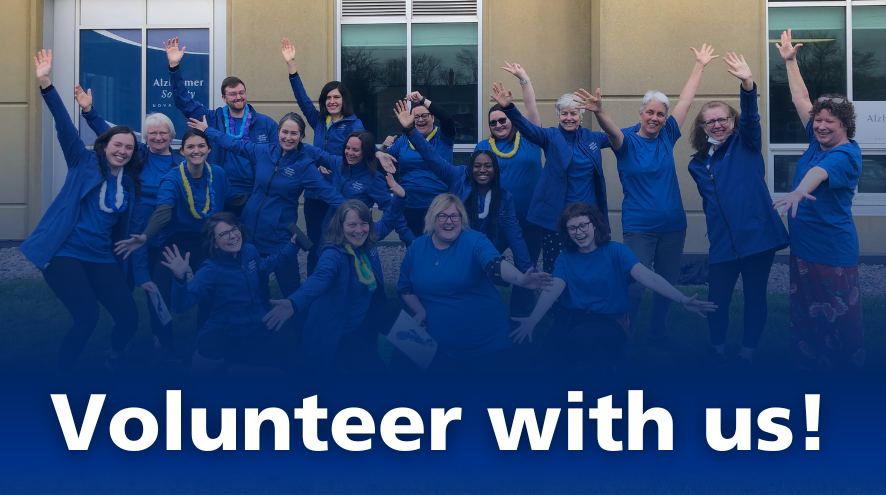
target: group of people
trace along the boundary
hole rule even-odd
[[[766,290],[774,253],[791,245],[790,343],[794,366],[814,373],[853,372],[862,368],[865,356],[857,264],[858,242],[850,208],[861,165],[853,105],[842,95],[824,95],[811,102],[796,62],[797,49],[787,31],[777,46],[786,63],[792,98],[811,142],[797,166],[792,192],[773,203],[767,188],[756,84],[743,55],[726,54],[727,71],[740,80],[740,112],[721,100],[704,104],[692,124],[690,142],[696,152],[688,166],[703,201],[710,244],[710,290],[707,302],[676,290],[687,226],[673,152],[705,68],[716,58],[713,47],[694,48],[695,66],[675,105],[661,92],[649,91],[640,104],[639,123],[620,129],[605,112],[600,89],[564,94],[555,104],[559,126],[543,128],[530,77],[518,63],[501,67],[520,81],[526,115],[517,109],[505,84],[494,83],[489,118],[490,138],[478,144],[466,167],[452,165],[456,121],[442,106],[414,91],[393,108],[403,134],[386,138],[380,148],[356,115],[346,86],[335,80],[324,85],[315,109],[297,71],[295,47],[285,38],[280,46],[301,115],[291,111],[275,122],[248,105],[244,81],[230,76],[220,84],[224,106],[213,110],[190,98],[179,65],[185,50],[175,38],[165,43],[175,104],[190,121],[177,152],[169,147],[177,132],[165,114],[147,116],[143,144],[127,126],[110,127],[93,107],[91,90],[74,89],[87,124],[99,135],[91,150],[85,146],[49,78],[53,54],[44,50],[35,57],[36,74],[68,166],[65,185],[21,250],[38,268],[75,321],[61,343],[57,371],[69,373],[97,324],[100,302],[115,320],[106,366],[120,374],[139,319],[132,292],[136,284],[179,313],[199,305],[196,351],[190,362],[193,376],[214,376],[221,367],[264,373],[298,374],[298,366],[320,374],[339,367],[361,377],[419,373],[421,368],[397,351],[386,366],[375,347],[405,310],[428,332],[438,349],[425,374],[446,376],[457,373],[499,375],[515,362],[514,346],[533,339],[534,329],[547,313],[554,318],[538,358],[545,370],[609,370],[629,354],[646,288],[654,291],[646,344],[666,350],[676,349],[666,330],[672,301],[709,319],[711,345],[703,363],[707,370],[749,370],[767,318]],[[624,243],[612,241],[602,149],[613,150],[624,195],[621,216]],[[400,269],[396,297],[388,298],[377,243],[395,230],[408,248]],[[743,347],[734,361],[726,360],[724,346],[732,294],[740,274],[745,292]],[[177,360],[171,319],[151,310],[151,325],[160,359]],[[300,358],[286,352],[274,333],[296,314],[302,315]],[[307,280],[302,285],[297,260],[298,249],[308,250]],[[269,275],[274,273],[284,299],[270,300]],[[496,287],[512,285],[510,314]],[[581,126],[587,111],[592,112],[603,132]],[[296,227],[302,193],[307,236]],[[313,146],[303,142],[308,124],[314,132]],[[790,239],[778,211],[789,216]],[[373,207],[385,212],[374,222]],[[513,264],[503,257],[510,247]]]

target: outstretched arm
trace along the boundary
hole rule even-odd
[[[524,105],[526,109],[525,118],[537,126],[541,126],[541,118],[537,107],[534,89],[527,73],[518,63],[510,64],[505,60],[505,65],[502,69],[514,75],[519,81],[521,87]]]
[[[665,297],[681,304],[687,309],[704,317],[706,312],[714,312],[718,306],[712,302],[697,300],[698,293],[690,297],[683,294],[659,275],[646,268],[643,264],[638,262],[632,268],[630,274],[637,282],[644,286]]]
[[[525,117],[520,112],[512,102],[512,91],[504,89],[503,83],[499,81],[493,85],[491,97],[501,106],[504,112],[511,121],[512,125],[525,137],[531,142],[547,151],[548,142],[548,138],[545,131],[542,127],[531,122]]]
[[[691,49],[695,54],[696,60],[695,65],[689,78],[680,95],[678,102],[671,112],[679,127],[682,127],[694,98],[705,67],[708,63],[720,55],[713,55],[714,47],[703,44],[701,50]]]
[[[540,296],[532,313],[528,318],[512,318],[512,320],[520,323],[520,326],[509,335],[515,344],[520,344],[528,337],[530,344],[532,340],[534,328],[564,291],[566,287],[566,283],[563,279],[555,277],[551,279],[553,283],[550,291],[543,291]]]
[[[796,189],[778,200],[773,202],[774,209],[778,210],[784,208],[779,214],[786,215],[789,209],[791,212],[791,217],[795,218],[799,203],[805,200],[815,201],[817,199],[810,194],[823,182],[828,179],[829,175],[827,170],[821,167],[817,166],[811,168],[806,174],[798,185]]]
[[[585,109],[593,112],[599,124],[605,133],[606,133],[613,151],[618,151],[622,146],[624,139],[623,131],[617,126],[614,123],[603,108],[601,93],[598,87],[596,91],[596,96],[592,96],[587,90],[581,89],[573,95],[577,96],[574,101],[578,102],[577,109]]]
[[[233,138],[233,137],[214,128],[208,126],[205,115],[201,121],[190,117],[188,125],[191,128],[202,130],[213,143],[217,144],[226,150],[249,160],[254,166],[258,160],[258,155],[262,147],[266,148],[270,145],[264,144],[257,144],[247,141]]]
[[[804,44],[792,45],[791,29],[782,33],[781,38],[781,43],[776,43],[776,46],[785,62],[786,70],[793,103],[797,110],[800,120],[805,128],[811,117],[810,114],[813,107],[809,94],[800,72],[796,57],[798,49]]]

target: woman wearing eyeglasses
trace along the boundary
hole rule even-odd
[[[749,372],[752,368],[754,353],[767,321],[767,289],[770,271],[776,251],[786,248],[790,241],[783,223],[776,212],[770,207],[772,200],[766,183],[765,162],[762,152],[762,135],[757,104],[757,88],[750,69],[743,57],[729,52],[724,59],[730,73],[741,80],[740,98],[741,114],[723,101],[712,101],[703,105],[694,122],[690,136],[691,144],[696,151],[688,167],[703,200],[709,242],[710,288],[708,299],[724,309],[713,314],[708,319],[711,343],[704,366],[708,371],[715,371],[726,366],[724,347],[729,321],[729,308],[738,276],[742,276],[744,297],[744,320],[743,345],[735,362],[736,372]]]
[[[550,283],[550,274],[529,271],[523,273],[505,260],[483,233],[468,228],[466,223],[467,213],[460,199],[453,194],[445,193],[436,197],[429,207],[425,222],[425,233],[410,246],[401,265],[398,289],[403,302],[415,313],[414,320],[424,326],[440,347],[427,371],[432,375],[445,376],[460,374],[471,377],[501,375],[511,365],[512,355],[507,309],[493,283],[512,283],[531,290],[546,288]],[[400,361],[406,359],[398,353]]]
[[[865,361],[865,355],[861,298],[858,268],[859,243],[851,208],[861,171],[861,153],[859,145],[853,139],[856,127],[854,105],[844,95],[826,94],[812,102],[799,70],[797,51],[802,44],[792,45],[789,30],[781,34],[781,42],[776,45],[785,62],[792,98],[809,139],[809,148],[798,161],[793,182],[794,190],[772,204],[776,209],[783,208],[782,214],[790,213],[788,224],[791,236],[790,339],[792,362],[795,367],[809,372],[827,374],[833,373],[852,374],[860,371]]]
[[[659,275],[646,268],[626,245],[610,240],[603,214],[595,207],[581,201],[565,207],[558,223],[558,233],[565,249],[558,256],[552,276],[553,285],[550,291],[542,293],[534,310],[529,318],[511,318],[521,325],[510,334],[516,344],[521,344],[527,337],[531,343],[534,328],[559,297],[562,305],[546,338],[540,360],[545,370],[567,370],[581,362],[581,368],[596,372],[610,370],[619,355],[628,336],[630,324],[628,314],[631,308],[628,279],[632,278],[638,283],[704,317],[706,312],[713,312],[717,307],[714,303],[696,300],[698,293],[690,297],[683,294]]]

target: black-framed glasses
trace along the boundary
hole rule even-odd
[[[723,117],[716,119],[711,119],[703,122],[704,126],[708,128],[712,128],[715,124],[719,124],[721,126],[725,126],[727,122],[731,121],[734,118],[730,116],[731,117]]]
[[[422,114],[415,114],[414,116],[414,120],[427,120],[430,118],[431,114],[429,113],[426,113]]]
[[[229,230],[225,231],[222,232],[214,236],[214,240],[215,239],[227,240],[232,234],[241,232],[239,226],[235,226]]]
[[[508,118],[504,117],[503,118],[495,119],[489,121],[489,127],[497,127],[495,126],[500,125],[502,126],[506,124],[508,120]]]
[[[579,231],[582,232],[588,232],[590,226],[590,222],[579,223],[577,226],[567,226],[567,232],[570,234],[574,234]]]
[[[461,219],[461,214],[457,213],[451,214],[440,213],[436,215],[436,220],[441,223],[446,223],[447,220],[453,223],[460,223]]]
[[[818,102],[831,101],[837,104],[841,104],[847,101],[847,100],[843,98],[833,97],[829,97],[821,96],[823,97],[819,97],[816,101]]]

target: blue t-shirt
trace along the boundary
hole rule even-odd
[[[567,308],[587,310],[615,318],[619,318],[631,309],[631,301],[628,290],[630,272],[639,261],[630,248],[618,242],[611,241],[588,253],[561,251],[556,261],[552,277],[559,278],[565,281],[567,286],[561,297],[562,305]]]
[[[533,194],[541,176],[542,168],[542,149],[521,135],[518,151],[510,158],[497,157],[501,175],[501,188],[510,192],[515,202],[516,215],[521,225],[527,225],[526,217],[530,207]],[[499,152],[505,154],[512,152],[515,144],[504,140],[496,140],[496,146]],[[475,150],[492,150],[491,146],[487,139],[475,145]]]
[[[78,220],[74,229],[60,249],[56,252],[55,256],[63,256],[75,258],[86,262],[105,263],[114,263],[115,259],[112,247],[111,234],[113,227],[120,218],[120,213],[106,213],[99,208],[99,201],[101,186],[96,186],[80,201],[80,211]],[[106,204],[110,205],[114,202],[116,193],[116,180],[107,180],[108,186],[106,193]]]
[[[175,154],[165,155],[159,155],[149,151],[147,154],[147,159],[144,165],[144,169],[140,173],[140,177],[142,181],[141,193],[141,202],[145,205],[150,205],[152,209],[156,206],[161,182],[171,169],[186,160],[179,155]]]
[[[791,252],[802,259],[813,263],[841,267],[851,267],[857,265],[859,253],[859,243],[851,209],[852,202],[861,172],[862,160],[860,146],[854,141],[823,152],[814,133],[811,119],[805,129],[810,142],[809,147],[797,163],[792,189],[796,189],[809,170],[816,166],[827,170],[828,178],[810,193],[817,199],[800,201],[795,219],[788,216],[788,223],[791,239]]]
[[[254,187],[254,165],[249,162],[249,160],[231,152],[224,153],[224,160],[223,167],[235,192],[251,195]],[[234,118],[234,128],[230,131],[239,133],[243,125],[243,118]]]
[[[200,232],[205,224],[206,218],[195,218],[191,211],[179,166],[168,172],[161,184],[157,201],[158,205],[168,204],[173,206],[172,218],[158,235],[162,242],[174,232]],[[231,200],[237,193],[228,181],[224,170],[220,167],[211,164],[212,174],[212,190],[215,195],[215,212],[223,212],[225,202]],[[189,179],[195,208],[201,214],[206,205],[206,190],[210,175],[205,171],[199,179]]]
[[[576,149],[575,142],[573,145],[573,157],[567,169],[567,192],[565,205],[569,205],[580,201],[595,206],[597,205],[594,179],[596,172],[594,165],[590,157],[585,154],[581,149]]]
[[[398,160],[398,166],[401,173],[400,184],[407,193],[406,208],[413,209],[427,209],[437,195],[448,192],[448,187],[428,169],[419,153],[411,147],[407,137],[404,133],[388,148],[387,153]],[[435,127],[436,133],[433,138],[429,141],[437,152],[445,161],[452,163],[454,138],[446,137],[439,128]]]
[[[419,237],[408,249],[401,266],[398,289],[411,288],[419,298],[427,313],[428,331],[447,355],[457,359],[470,359],[479,357],[501,349],[510,347],[508,315],[501,297],[488,277],[485,268],[488,263],[501,255],[483,233],[464,228],[457,240],[446,251],[436,250],[429,234]]]
[[[624,198],[622,206],[622,227],[624,232],[656,233],[681,231],[687,229],[687,223],[676,173],[673,151],[674,144],[681,136],[680,128],[673,117],[669,116],[656,139],[647,139],[638,134],[639,124],[630,128],[622,129],[624,136],[623,145],[615,152],[619,176],[623,186]]]

